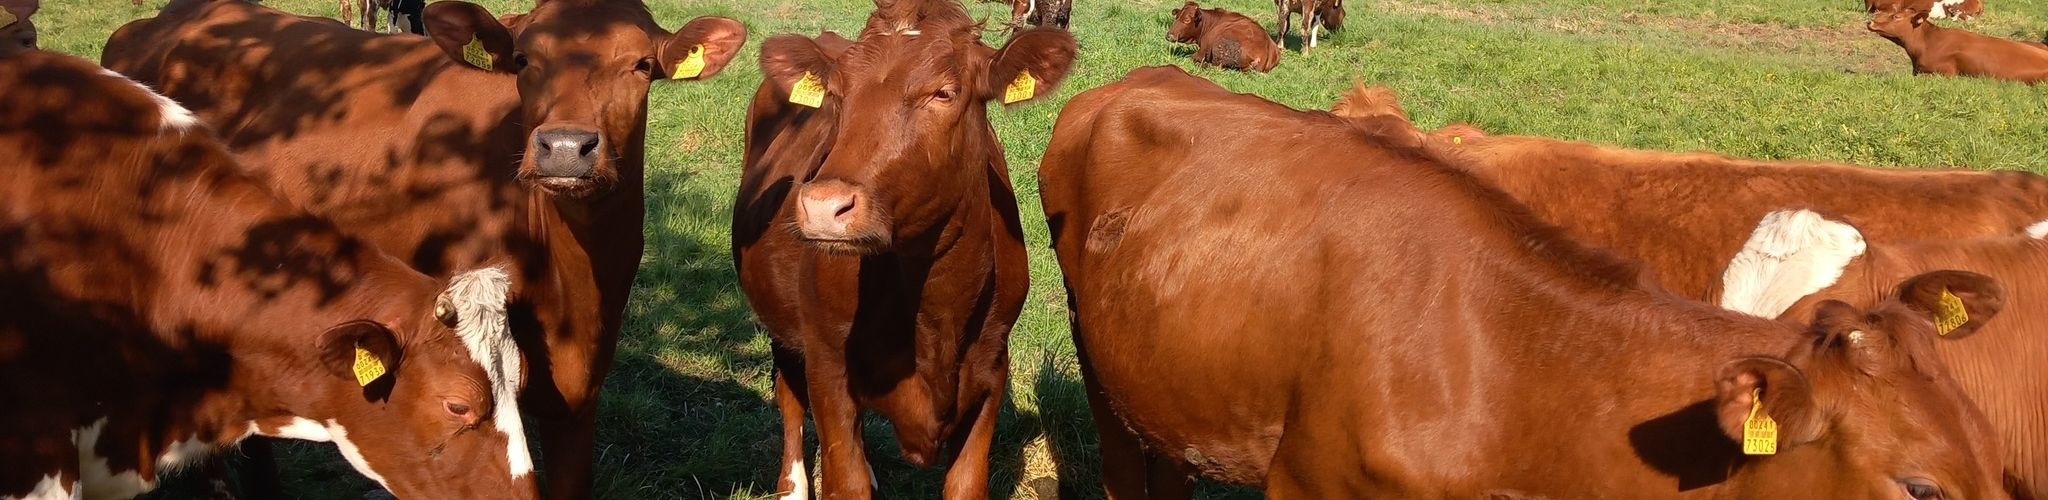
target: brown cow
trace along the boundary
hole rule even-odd
[[[521,354],[506,330],[507,273],[491,267],[439,281],[299,210],[242,171],[212,132],[178,104],[89,62],[48,52],[26,51],[0,57],[0,294],[0,462],[0,498],[125,498],[150,489],[157,477],[253,435],[332,441],[358,471],[406,498],[533,498],[538,494],[515,397],[523,374]]]
[[[1012,19],[1009,25],[1014,29],[1021,29],[1027,27],[1051,27],[1068,30],[1073,0],[1011,0],[1012,8]]]
[[[38,33],[31,17],[39,8],[39,0],[0,0],[0,56],[17,50],[38,48]]]
[[[2034,83],[2048,80],[2048,47],[2037,42],[2017,41],[1980,34],[1960,29],[1938,27],[1929,22],[1926,11],[1907,9],[1903,10],[1885,10],[1875,13],[1867,25],[1868,29],[1902,47],[1909,57],[1915,74],[1935,74],[1951,76],[1971,76]]]
[[[544,423],[536,428],[553,498],[589,496],[597,393],[611,364],[625,306],[643,251],[645,129],[648,88],[656,80],[710,77],[720,71],[744,43],[745,27],[728,18],[699,17],[672,34],[659,26],[639,1],[559,0],[541,2],[510,31],[484,8],[465,2],[436,2],[425,11],[432,37],[372,34],[239,1],[175,1],[156,17],[124,25],[107,44],[106,63],[193,107],[290,199],[374,239],[376,245],[436,274],[482,262],[510,260],[520,293],[513,306],[513,331],[535,357],[533,389],[524,394],[525,408]]]
[[[1289,31],[1292,14],[1302,15],[1302,42],[1301,49],[1305,52],[1317,44],[1318,28],[1324,28],[1333,31],[1340,30],[1346,13],[1341,0],[1275,0],[1276,8],[1276,44],[1283,43]]]
[[[1279,45],[1268,39],[1262,26],[1247,16],[1220,8],[1202,9],[1195,1],[1189,1],[1174,11],[1167,38],[1172,42],[1197,44],[1198,48],[1190,57],[1199,64],[1214,65],[1229,69],[1269,72],[1278,64],[1282,50]]]
[[[1981,327],[1987,336],[1966,342],[1940,342],[1938,351],[1965,391],[1984,411],[2003,440],[2009,487],[2021,498],[2048,498],[2048,383],[2048,338],[2039,334],[2048,324],[2048,303],[2041,302],[2048,294],[2048,240],[2048,224],[2029,228],[2031,235],[1939,241],[1866,242],[1855,227],[1807,210],[1768,213],[1724,274],[1726,293],[1722,307],[1764,317],[1805,318],[1819,301],[1838,300],[1858,305],[1873,304],[1897,291],[1924,288],[1936,291],[1926,302],[1938,303],[1940,289],[1965,298],[1980,292],[1962,287],[1920,287],[1909,281],[1915,276],[1943,269],[1971,271],[2000,278],[2003,290],[1991,290],[2004,301],[1963,300],[1992,310],[1968,310],[1948,317],[1957,321],[1949,336],[1968,334]],[[1938,310],[1921,311],[1941,319]],[[1997,321],[1985,321],[1994,313]]]
[[[1897,10],[1912,9],[1929,13],[1929,17],[1935,19],[1946,19],[1967,20],[1980,15],[1983,11],[1982,0],[1865,0],[1867,12],[1874,13],[1885,10]]]
[[[1839,270],[1864,254],[1866,248],[1903,240],[1948,240],[2048,232],[2048,178],[2030,173],[1871,169],[1844,165],[1738,160],[1710,154],[1626,150],[1537,137],[1487,135],[1467,125],[1431,132],[1429,141],[1444,159],[1490,180],[1574,237],[1644,262],[1660,283],[1681,294],[1761,316],[1774,317],[1813,291],[1848,282],[1864,296],[1839,296],[1859,305],[1873,304],[1912,274],[1928,272],[1950,264],[1931,260],[1872,279],[1853,279]],[[1966,392],[1986,405],[2008,444],[2006,463],[2022,468],[2019,475],[2035,486],[2048,481],[2039,471],[2048,424],[2039,412],[2019,416],[2002,411],[2025,406],[2012,391],[2032,381],[1964,379]],[[2010,328],[1999,339],[1940,343],[1940,351],[1962,372],[2015,369],[1989,358],[1956,354],[2041,340]],[[1961,258],[1951,265],[2006,279],[2015,266],[1995,267]],[[1859,227],[1828,221],[1809,211],[1774,213],[1777,207],[1809,207],[1836,214]],[[2030,300],[2026,281],[2007,278],[2017,300]],[[1359,109],[1355,102],[1376,98],[1353,92],[1343,109]],[[2035,498],[2048,498],[2048,491],[2034,491]],[[1786,317],[1804,318],[1803,310]]]
[[[1476,177],[1435,160],[1398,126],[1361,127],[1323,112],[1305,112],[1227,90],[1170,67],[1138,69],[1119,82],[1077,95],[1060,115],[1040,172],[1045,207],[1071,297],[1076,339],[1103,441],[1104,477],[1112,498],[1187,498],[1181,470],[1266,487],[1274,498],[2000,498],[1997,453],[1988,425],[1931,352],[1937,336],[1913,293],[1866,310],[1831,301],[1818,309],[1809,327],[1750,317],[1639,285],[1634,265],[1576,244]],[[1776,421],[1775,456],[1746,456],[1741,445],[1752,412]],[[1246,128],[1275,132],[1262,142],[1233,139]]]
[[[748,109],[745,167],[732,223],[735,265],[750,304],[774,343],[776,401],[783,420],[783,466],[778,491],[785,498],[809,498],[810,476],[804,464],[803,418],[808,410],[819,434],[822,497],[869,498],[873,482],[861,436],[860,413],[871,409],[892,423],[906,461],[922,466],[947,463],[944,498],[983,498],[987,493],[989,447],[1007,388],[1007,338],[1021,308],[1029,280],[1021,226],[1003,152],[986,115],[990,99],[1014,104],[1044,96],[1067,75],[1077,46],[1068,32],[1044,27],[1022,31],[999,50],[980,44],[978,27],[954,0],[881,0],[857,41],[782,35],[762,44],[764,81]]]

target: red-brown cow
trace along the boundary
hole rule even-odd
[[[515,400],[523,374],[521,353],[506,330],[507,273],[494,268],[456,274],[449,282],[433,279],[302,211],[241,171],[219,140],[186,109],[126,79],[71,56],[27,50],[0,59],[0,308],[0,498],[126,498],[151,488],[157,477],[254,434],[334,442],[354,468],[405,498],[533,498],[538,493]]]
[[[718,73],[744,43],[745,28],[729,18],[699,17],[673,33],[661,28],[638,0],[542,0],[510,30],[483,8],[466,2],[438,2],[425,12],[433,37],[377,35],[240,1],[180,1],[170,4],[155,18],[130,23],[112,36],[104,58],[109,66],[151,84],[196,110],[290,199],[375,239],[373,243],[431,273],[502,259],[510,260],[520,292],[513,305],[513,332],[535,357],[533,389],[524,394],[525,408],[544,423],[537,428],[552,497],[573,498],[590,494],[596,394],[611,363],[625,306],[643,252],[645,122],[647,89],[656,80],[704,78]]]
[[[1045,206],[1072,301],[1076,339],[1103,443],[1105,482],[1112,498],[1186,498],[1186,471],[1266,487],[1273,498],[1999,498],[1998,455],[1988,425],[1933,354],[1934,324],[1909,307],[1925,306],[1914,293],[1865,310],[1836,302],[1819,307],[1809,327],[1750,317],[1641,286],[1634,265],[1571,242],[1485,182],[1435,159],[1394,119],[1361,124],[1241,95],[1169,67],[1139,69],[1122,81],[1077,95],[1062,113],[1040,170]],[[1743,444],[1753,414],[1775,420],[1775,455],[1745,455]],[[1234,140],[1246,128],[1273,132],[1267,141]]]
[[[1951,76],[1971,76],[2034,83],[2048,80],[2048,47],[2038,42],[2018,41],[1984,35],[1960,29],[1939,27],[1929,22],[1927,11],[1910,9],[1884,10],[1874,13],[1866,28],[1902,47],[1908,55],[1915,74],[1935,74]]]
[[[1302,15],[1301,49],[1305,52],[1317,44],[1318,28],[1325,28],[1332,31],[1341,29],[1345,11],[1341,0],[1275,0],[1276,8],[1275,44],[1284,42],[1289,31],[1292,14]]]
[[[38,48],[38,33],[31,17],[39,8],[39,0],[0,0],[0,55],[17,50]]]
[[[1947,329],[1936,332],[1951,336],[1969,335],[1981,327],[1984,336],[1965,342],[1940,342],[1938,351],[1966,393],[1983,409],[2003,441],[2008,487],[2020,498],[2048,498],[2048,383],[2048,338],[2041,335],[2048,319],[2048,243],[2041,240],[2048,226],[2037,226],[2031,235],[1961,240],[1866,242],[1856,228],[1805,209],[1768,213],[1725,272],[1723,307],[1763,317],[1805,318],[1821,300],[1838,300],[1857,305],[1874,304],[1900,290],[1925,289],[1932,293],[1923,302],[1940,304],[1943,292],[1957,297],[1953,304],[1981,307],[1924,310]],[[1944,269],[1970,271],[1998,278],[2002,287],[1987,292],[2004,300],[1990,301],[1974,296],[1988,293],[1970,289],[1968,284],[1913,283],[1913,277]]]
[[[734,259],[748,300],[774,341],[776,401],[784,422],[782,498],[809,498],[810,476],[804,464],[803,419],[808,410],[819,433],[822,497],[868,498],[872,484],[859,424],[861,410],[872,410],[892,422],[906,460],[922,466],[948,464],[944,498],[986,497],[989,447],[1007,388],[1007,340],[1029,282],[1021,225],[1002,150],[986,115],[990,99],[1014,104],[1044,95],[1065,78],[1076,51],[1075,40],[1063,30],[1040,28],[1021,31],[999,50],[979,43],[980,29],[953,0],[881,0],[857,41],[784,35],[763,43],[761,66],[766,78],[748,110],[747,157],[733,221]]]
[[[1267,38],[1264,28],[1247,16],[1220,8],[1202,9],[1194,0],[1173,11],[1173,20],[1169,27],[1167,38],[1172,42],[1198,44],[1197,50],[1189,56],[1199,64],[1219,66],[1229,69],[1269,72],[1278,64],[1282,50],[1278,44]]]
[[[1874,13],[1884,10],[1896,10],[1913,9],[1923,12],[1928,12],[1932,19],[1948,19],[1967,20],[1983,13],[1982,0],[1865,0],[1867,12]]]

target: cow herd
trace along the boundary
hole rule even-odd
[[[1169,67],[1146,67],[1073,97],[1059,113],[1036,176],[1102,456],[1102,488],[1110,498],[1190,498],[1196,477],[1258,486],[1275,498],[2048,498],[2048,331],[2048,205],[2048,179],[2034,173],[1906,170],[1622,149],[1452,125],[1428,132],[1411,123],[1392,89],[1358,84],[1325,111],[1293,109]],[[178,0],[111,33],[99,64],[35,49],[34,0],[0,0],[0,402],[0,499],[128,498],[228,447],[265,457],[259,436],[333,442],[354,469],[401,498],[585,498],[592,494],[597,404],[645,247],[647,96],[653,82],[711,79],[738,57],[749,33],[739,21],[710,15],[665,28],[638,0],[539,0],[530,12],[498,15],[468,1],[435,1],[416,15],[426,35],[376,34],[239,0]],[[1068,31],[1069,0],[1017,0],[1007,42],[991,47],[958,0],[879,0],[857,36],[779,34],[759,43],[761,81],[748,104],[730,250],[741,290],[772,341],[773,403],[782,416],[780,498],[867,498],[878,493],[860,420],[869,412],[888,421],[906,462],[945,468],[944,498],[988,497],[991,446],[1010,383],[1008,340],[1031,284],[1023,218],[989,107],[1039,101],[1069,77],[1081,49]],[[1174,11],[1170,39],[1197,42],[1203,63],[1271,70],[1281,51],[1255,20],[1190,2]],[[1344,18],[1336,0],[1279,0],[1281,34],[1299,12],[1306,45]],[[1933,7],[1872,5],[1878,16],[1958,15],[1982,5],[1944,0]]]

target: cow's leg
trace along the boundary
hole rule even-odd
[[[843,353],[821,349],[805,351],[804,374],[808,388],[808,398],[819,441],[820,497],[828,499],[869,499],[875,480],[865,457],[859,409],[852,396],[845,363],[848,357]],[[806,338],[822,338],[808,334]]]
[[[800,354],[786,352],[780,349],[774,349],[774,387],[776,403],[782,419],[783,437],[783,452],[777,490],[778,500],[808,500],[811,483],[811,478],[805,463],[807,455],[803,440],[803,432],[806,404],[806,390]]]
[[[952,446],[957,453],[946,474],[944,499],[982,499],[987,497],[987,486],[989,471],[989,454],[995,427],[1007,389],[1006,385],[998,382],[984,400],[979,411],[968,424],[968,429],[963,438]],[[998,380],[1007,380],[1007,365],[999,370]]]
[[[1082,373],[1085,390],[1094,425],[1098,431],[1102,486],[1108,500],[1139,500],[1149,498],[1146,491],[1147,473],[1147,460],[1136,434],[1124,425],[1121,417],[1113,411],[1107,395],[1093,374],[1085,345],[1080,345],[1077,354]],[[1069,321],[1077,344],[1084,344],[1078,322]]]
[[[1287,7],[1287,0],[1275,0],[1276,4],[1276,42],[1284,47],[1284,43],[1289,29],[1289,24],[1291,17]]]
[[[545,349],[548,363],[548,383],[529,383],[530,392],[537,392],[537,400],[528,411],[536,415],[544,424],[536,427],[536,441],[540,444],[545,470],[547,497],[553,499],[581,499],[590,497],[593,485],[595,419],[597,410],[596,397],[616,344],[614,336],[602,336],[570,330],[558,336],[551,335]],[[538,391],[531,390],[535,386],[547,386]]]
[[[1304,0],[1304,10],[1303,21],[1304,33],[1308,40],[1304,50],[1305,53],[1308,48],[1314,48],[1317,42],[1318,26],[1316,10],[1310,6],[1308,0]]]

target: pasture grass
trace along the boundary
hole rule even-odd
[[[2048,91],[2008,82],[1912,76],[1902,50],[1862,29],[1861,1],[1699,0],[1352,0],[1347,26],[1307,55],[1290,50],[1270,75],[1191,69],[1227,87],[1302,108],[1324,108],[1355,79],[1391,85],[1422,127],[1470,121],[1497,133],[1535,134],[1653,149],[1714,151],[1746,157],[1823,160],[1885,166],[1951,166],[2042,171],[2048,164]],[[771,403],[768,341],[738,291],[728,254],[730,205],[738,180],[744,106],[761,77],[754,63],[760,40],[781,33],[856,32],[871,4],[864,0],[658,0],[650,6],[666,27],[699,15],[726,15],[748,23],[750,40],[741,59],[709,82],[656,84],[650,99],[647,250],[600,416],[598,495],[603,498],[760,498],[773,495],[779,446],[778,418]],[[1145,65],[1193,65],[1163,35],[1174,0],[1080,0],[1073,21],[1083,49],[1071,79],[1047,101],[992,113],[1018,189],[1031,249],[1034,286],[1012,340],[1012,392],[997,440],[993,480],[998,498],[1098,498],[1095,442],[1067,329],[1063,296],[1039,206],[1035,170],[1057,112],[1066,99]],[[96,59],[109,33],[128,20],[149,16],[165,1],[46,2],[37,18],[46,48]],[[289,495],[304,498],[357,498],[371,487],[323,444],[285,447]],[[886,424],[870,417],[866,438],[885,498],[936,498],[943,474],[901,462]],[[2048,21],[2048,3],[1991,2],[1987,16],[1960,26],[2002,36],[2039,40]],[[335,15],[333,1],[271,0],[275,7],[312,15]],[[1257,0],[1224,0],[1217,3],[1271,24],[1271,4]],[[203,494],[202,480],[177,478],[158,497],[187,498]],[[1205,484],[1203,497],[1257,497],[1249,490]],[[1006,6],[973,2],[974,15],[1002,21]],[[523,1],[483,0],[496,14],[523,9]]]

